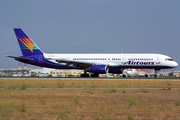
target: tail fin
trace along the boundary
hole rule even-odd
[[[23,56],[35,55],[39,54],[42,55],[43,53],[35,43],[29,38],[21,28],[14,28],[15,33],[20,47],[22,52]]]

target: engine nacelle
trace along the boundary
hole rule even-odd
[[[113,69],[108,71],[110,72],[108,73],[118,74],[122,74],[122,69]]]
[[[98,74],[104,74],[108,73],[109,69],[109,66],[107,65],[94,65],[86,69],[88,73],[89,72],[95,73]]]

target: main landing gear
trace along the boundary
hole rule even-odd
[[[99,77],[99,74],[91,74],[91,77]]]
[[[89,74],[81,74],[80,77],[89,77]],[[99,74],[91,74],[90,77],[99,77]]]
[[[84,74],[81,74],[80,77],[89,77],[89,73],[88,75],[85,67],[84,72]],[[91,77],[99,77],[99,74],[98,74],[94,73],[96,74],[91,74]]]

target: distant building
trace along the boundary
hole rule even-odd
[[[176,77],[180,77],[180,71],[177,71],[173,73],[173,76]]]
[[[63,70],[65,69],[61,69],[59,70],[52,70],[52,77],[71,77],[72,76],[76,77],[81,76],[79,75],[83,73],[83,70],[65,70],[67,69]]]
[[[61,69],[59,70],[52,70],[52,77],[80,77],[81,74],[84,74],[84,71],[82,70],[66,69]],[[107,77],[107,75],[105,74],[99,74],[99,77]],[[90,72],[89,74],[91,74]]]
[[[46,73],[50,74],[52,70],[53,70],[55,69],[44,68],[42,69],[32,69],[31,68],[30,73]]]

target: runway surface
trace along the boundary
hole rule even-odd
[[[147,81],[145,80],[149,81],[147,80],[162,81],[180,81],[180,78],[155,78],[157,79],[151,78],[74,78],[70,77],[64,78],[55,78],[41,77],[0,77],[0,79],[12,79],[10,80],[14,79],[14,80],[18,79],[22,79],[26,80],[31,79],[37,79],[52,80],[142,80]]]

